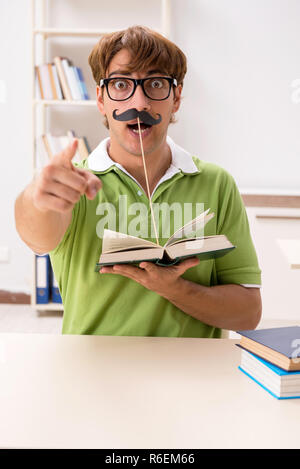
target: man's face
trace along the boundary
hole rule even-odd
[[[172,114],[178,111],[180,104],[181,86],[172,87],[170,95],[167,100],[159,101],[155,101],[145,96],[141,86],[137,86],[134,95],[125,101],[115,101],[110,99],[106,90],[97,86],[97,104],[98,108],[103,115],[106,115],[109,125],[111,144],[115,149],[118,145],[127,152],[133,155],[140,156],[141,152],[139,134],[129,127],[128,123],[115,120],[112,116],[114,110],[117,109],[117,114],[120,114],[129,109],[135,108],[139,111],[145,110],[157,119],[157,114],[161,115],[162,119],[160,123],[143,130],[142,135],[144,151],[145,155],[153,152],[159,148],[165,141],[170,120]],[[126,49],[122,49],[114,57],[111,61],[107,73],[106,78],[114,77],[145,78],[153,76],[166,76],[165,73],[155,70],[151,70],[142,72],[126,73],[127,67],[131,60],[131,56]],[[129,121],[130,125],[138,120]]]

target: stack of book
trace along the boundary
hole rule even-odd
[[[241,363],[239,369],[272,395],[278,399],[285,399],[300,398],[300,326],[278,328],[238,331],[242,338],[238,346],[242,348]]]
[[[39,304],[57,303],[61,304],[62,301],[58,285],[55,278],[50,259],[49,255],[45,254],[40,256],[35,254],[36,281],[36,303]]]
[[[89,100],[89,97],[81,68],[74,66],[70,60],[66,58],[58,56],[54,58],[54,62],[35,66],[35,71],[36,95],[37,99],[54,100],[66,100],[70,101],[75,100]]]
[[[50,132],[39,136],[36,140],[36,167],[39,169],[44,167],[49,161],[52,157],[60,152],[67,147],[75,137],[78,141],[78,145],[76,153],[72,161],[75,162],[79,162],[87,157],[91,151],[86,137],[77,137],[73,130],[68,130],[67,135],[53,136]]]

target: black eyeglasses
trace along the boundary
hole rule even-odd
[[[144,93],[149,99],[158,101],[165,100],[169,97],[172,85],[176,87],[177,85],[177,80],[169,77],[154,77],[138,79],[119,77],[115,77],[111,78],[100,79],[100,88],[105,85],[109,98],[115,101],[124,101],[130,98],[134,93],[138,85],[141,85]]]

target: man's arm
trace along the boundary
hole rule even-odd
[[[233,284],[212,286],[208,287],[200,285],[182,278],[178,278],[177,288],[166,296],[167,299],[180,309],[191,316],[211,326],[234,331],[239,330],[255,329],[260,321],[261,317],[262,308],[260,292],[259,288],[249,288]]]
[[[219,328],[230,330],[236,330],[255,329],[260,320],[262,311],[260,292],[259,288],[248,288],[238,285],[229,284],[208,287],[186,280],[181,277],[187,269],[196,266],[200,261],[196,258],[190,258],[177,265],[168,267],[160,267],[148,262],[141,262],[140,268],[130,265],[116,265],[112,267],[103,267],[99,273],[108,273],[121,274],[138,282],[146,288],[154,291],[165,298],[187,314],[206,324]]]
[[[101,187],[101,181],[94,175],[88,171],[74,167],[71,161],[76,152],[77,144],[76,140],[59,154],[53,157],[50,163],[44,167],[40,174],[31,182],[17,198],[15,204],[15,219],[17,231],[24,242],[37,254],[42,254],[53,250],[59,243],[63,237],[72,219],[72,210],[74,206],[79,200],[81,195],[85,194],[89,199],[93,199],[98,191]]]

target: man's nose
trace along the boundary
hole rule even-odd
[[[137,109],[138,111],[145,110],[149,110],[151,107],[150,100],[145,94],[143,90],[141,85],[139,83],[136,88],[134,95],[131,97],[131,101],[132,107]]]

